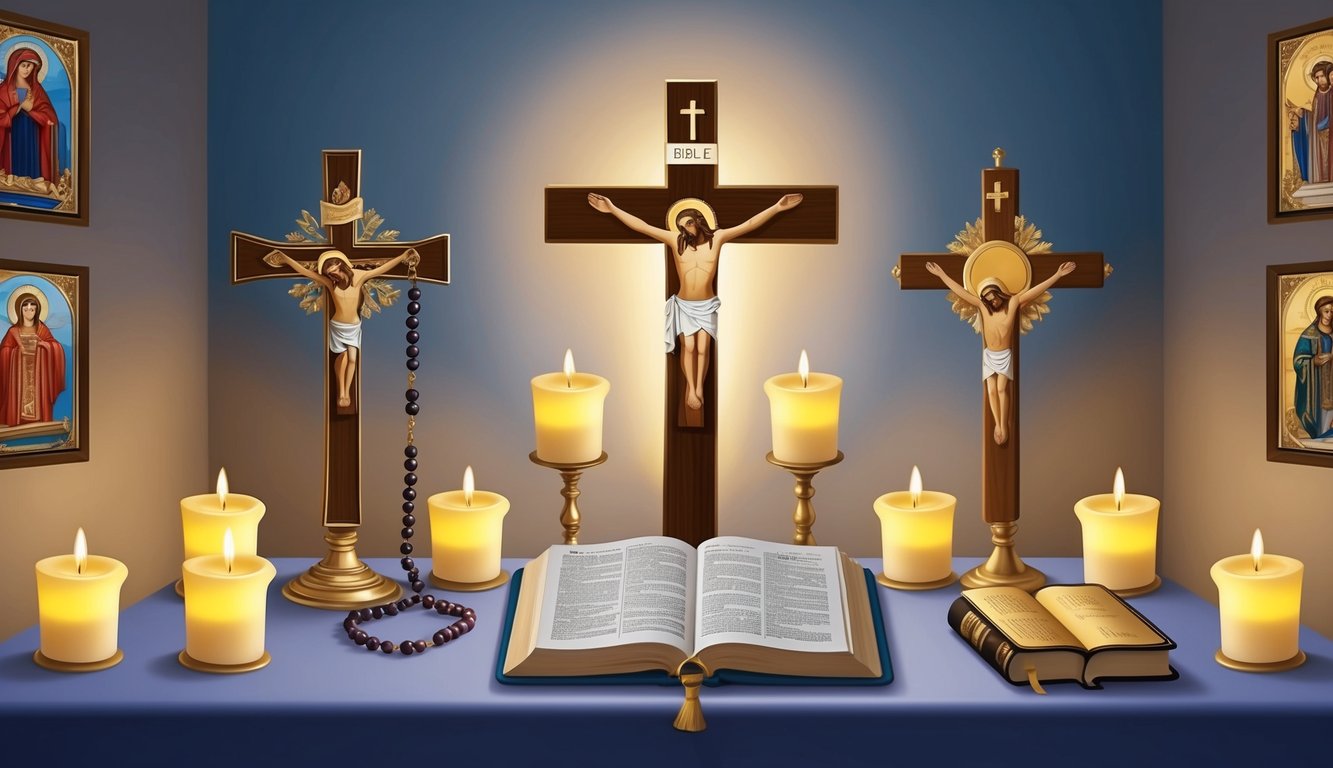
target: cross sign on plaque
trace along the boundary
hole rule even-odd
[[[231,232],[232,276],[233,284],[262,279],[306,277],[322,290],[326,358],[324,396],[325,419],[323,521],[330,550],[326,558],[283,588],[284,596],[297,603],[324,608],[361,607],[395,600],[402,588],[361,564],[354,550],[361,521],[360,320],[367,316],[368,282],[376,278],[407,278],[412,265],[420,282],[449,283],[449,235],[438,235],[422,241],[396,241],[392,231],[373,236],[380,217],[364,210],[360,192],[360,150],[324,150],[323,155],[323,182],[319,222],[304,212],[300,225],[308,242],[267,240],[235,231]]]
[[[1047,312],[1048,288],[1101,287],[1110,270],[1101,253],[1050,253],[1050,243],[1040,242],[1041,232],[1019,215],[1018,169],[1002,167],[1004,152],[997,148],[992,154],[996,166],[983,169],[981,219],[960,233],[948,254],[903,254],[893,272],[903,290],[949,289],[954,309],[983,336],[983,422],[982,517],[991,527],[995,551],[987,562],[961,577],[965,588],[1008,584],[1033,591],[1044,584],[1044,575],[1022,563],[1012,548],[1019,515],[1019,457],[1018,402],[1019,337]]]
[[[716,282],[717,261],[724,242],[836,244],[837,240],[837,186],[719,187],[717,181],[717,81],[670,80],[666,92],[666,145],[667,183],[665,187],[552,186],[545,189],[545,240],[549,243],[628,243],[661,242],[665,245],[667,380],[663,533],[696,545],[716,534],[716,314],[719,304]],[[679,349],[680,362],[672,360],[672,349]]]

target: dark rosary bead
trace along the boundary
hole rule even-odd
[[[408,581],[417,581],[420,573],[420,569],[414,566],[414,567],[407,572]]]
[[[419,347],[413,344],[406,347],[406,356],[409,358],[417,358],[419,355]]]
[[[376,606],[371,608],[372,619],[379,619],[383,617],[383,607]]]
[[[412,641],[408,640],[409,641],[403,641],[398,647],[403,656],[410,656],[415,650],[414,646]]]
[[[405,403],[404,410],[406,414],[413,416],[418,415],[420,411],[420,407],[418,403],[413,402]]]
[[[422,597],[418,594],[416,595],[412,595],[410,599],[410,603],[414,605],[419,603]]]
[[[418,483],[418,478],[416,474],[410,472],[404,475],[404,484],[407,486],[414,486]]]
[[[387,654],[391,654],[394,652],[395,648],[394,644],[390,641],[381,641],[380,649],[383,653]]]
[[[421,296],[421,290],[416,287],[411,287],[408,292],[408,296],[409,300],[414,301],[418,301]]]
[[[453,604],[450,611],[450,615],[455,616],[462,616],[465,609],[464,607],[458,604]]]
[[[343,626],[344,629],[349,631],[356,626],[356,620],[351,617],[344,619]]]
[[[403,515],[402,522],[405,527],[411,527],[416,523],[416,518],[412,514]],[[410,568],[411,564],[409,563],[405,565],[405,568]]]
[[[412,645],[417,653],[424,653],[426,649],[427,645],[424,641],[419,640],[413,641]]]
[[[368,650],[373,651],[377,650],[380,646],[380,642],[378,638],[374,637],[371,637],[366,640],[365,646]]]
[[[361,608],[358,613],[358,620],[363,622],[371,620],[371,610],[368,608]]]
[[[407,306],[407,310],[409,314],[414,316],[419,314],[421,307],[418,301],[410,301]]]
[[[396,604],[389,604],[384,607],[384,611],[386,615],[391,616],[395,616],[399,613],[399,609]]]
[[[369,636],[364,632],[359,631],[357,636],[353,638],[354,642],[358,645],[365,645],[367,641]]]
[[[417,495],[416,491],[411,488],[405,488],[402,495],[405,500],[411,501],[415,499]]]
[[[406,514],[411,514],[415,511],[415,507],[414,502],[408,501],[403,503],[402,507],[402,511]]]
[[[414,560],[410,557],[404,557],[400,560],[400,564],[404,570],[409,570],[414,567]],[[410,525],[406,516],[404,520],[404,525]]]
[[[400,610],[405,610],[411,605],[411,601],[405,598],[398,600],[397,605]]]
[[[463,623],[469,631],[475,627],[475,618],[471,617],[467,617],[463,619]]]
[[[418,462],[414,459],[406,459],[403,464],[405,470],[415,472],[418,467]]]
[[[432,641],[436,646],[440,646],[447,642],[447,637],[446,633],[442,631],[438,631],[432,636]]]
[[[418,327],[420,321],[418,317],[414,316],[408,316],[406,320],[406,326],[410,329],[414,329]]]
[[[412,344],[417,344],[420,339],[420,333],[415,330],[409,330],[405,335],[405,340]]]
[[[409,358],[406,362],[406,366],[408,370],[414,371],[418,369],[420,364],[418,359],[414,358]]]
[[[347,618],[355,620],[359,619],[359,609],[353,609],[349,611]]]
[[[412,544],[404,542],[400,547],[400,552],[405,555],[410,555],[413,550]]]
[[[419,391],[415,389],[407,389],[405,394],[406,400],[414,402],[419,399]]]
[[[435,597],[431,595],[425,595],[422,599],[422,604],[423,608],[427,609],[431,609],[434,605],[436,601]]]
[[[424,582],[418,580],[411,583],[411,588],[414,592],[419,593],[423,591],[425,587]],[[420,595],[418,594],[413,597],[420,597]]]
[[[407,458],[413,458],[417,457],[418,453],[418,448],[414,445],[409,445],[405,447],[404,454]]]
[[[441,600],[436,602],[435,609],[440,615],[447,615],[449,609],[449,605],[448,601]]]
[[[404,539],[409,539],[413,537],[414,533],[414,529],[409,527],[404,527],[401,532],[401,537]]]

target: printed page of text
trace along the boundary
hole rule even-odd
[[[1067,587],[1048,587],[1037,594],[1036,599],[1066,626],[1080,641],[1085,648],[1094,649],[1099,647],[1120,645],[1151,646],[1163,644],[1167,641],[1153,630],[1116,598],[1098,586],[1071,586]]]
[[[1062,646],[1083,647],[1079,640],[1049,614],[1036,599],[1022,590],[1010,587],[988,587],[966,590],[963,594],[982,615],[1018,644],[1030,648]]]

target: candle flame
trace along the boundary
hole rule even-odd
[[[801,353],[798,366],[798,370],[802,383],[803,388],[808,387],[809,371],[809,364],[807,352],[803,349]]]
[[[574,360],[572,354],[572,349],[567,349],[564,358],[563,370],[567,383],[567,387],[572,387],[572,378],[575,372]]]
[[[86,537],[83,529],[80,527],[77,531],[74,546],[74,555],[77,573],[82,573],[87,559],[87,550]]]
[[[226,507],[226,498],[229,491],[229,487],[224,467],[220,469],[216,486],[216,491],[222,510],[225,511]]]
[[[1121,509],[1123,498],[1125,494],[1125,484],[1122,469],[1118,467],[1114,480],[1113,491],[1117,512]]]
[[[229,574],[232,570],[235,556],[235,550],[234,539],[231,528],[229,527],[225,530],[223,542],[223,556]]]
[[[918,467],[914,465],[910,478],[909,486],[909,490],[913,507],[917,507],[922,492],[923,486],[921,476]]]
[[[1256,529],[1252,539],[1252,545],[1251,552],[1254,563],[1254,569],[1256,572],[1260,570],[1264,551],[1263,540],[1260,530]]]
[[[466,505],[471,506],[475,488],[474,474],[471,465],[466,467],[463,479],[463,492]]]

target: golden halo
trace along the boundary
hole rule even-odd
[[[40,60],[41,64],[37,74],[37,78],[40,84],[44,82],[46,75],[49,70],[49,63],[45,53],[40,47],[30,41],[18,41],[12,45],[9,49],[0,54],[0,59],[6,62],[15,49],[22,47],[32,49]],[[4,75],[9,76],[8,71]]]
[[[1311,318],[1317,318],[1317,314],[1315,310],[1316,303],[1322,298],[1326,296],[1333,296],[1333,292],[1326,290],[1322,291],[1312,291],[1307,300],[1307,312],[1306,317]]]
[[[352,276],[351,273],[354,268],[352,262],[342,252],[335,249],[326,251],[319,257],[316,267],[316,273],[323,275],[324,267],[328,260],[333,259],[341,261],[349,272],[349,278]]]
[[[1320,62],[1333,62],[1333,56],[1325,54],[1314,57],[1305,63],[1302,74],[1305,81],[1311,88],[1317,91],[1318,87],[1314,80],[1312,71],[1315,65]]]
[[[41,308],[38,319],[44,323],[49,315],[50,303],[45,293],[35,285],[27,284],[15,289],[7,301],[8,315],[11,325],[18,325],[18,309],[16,302],[19,296],[30,293],[36,295],[41,305]]]
[[[699,198],[684,198],[673,204],[667,214],[667,228],[679,233],[676,222],[681,212],[688,208],[696,208],[702,212],[710,229],[716,231],[718,227],[715,213],[709,204]]]
[[[1031,285],[1031,266],[1026,254],[1013,243],[1001,240],[984,242],[970,254],[963,267],[963,286],[977,296],[978,285],[992,279],[1000,282],[1006,293],[1016,296]]]

